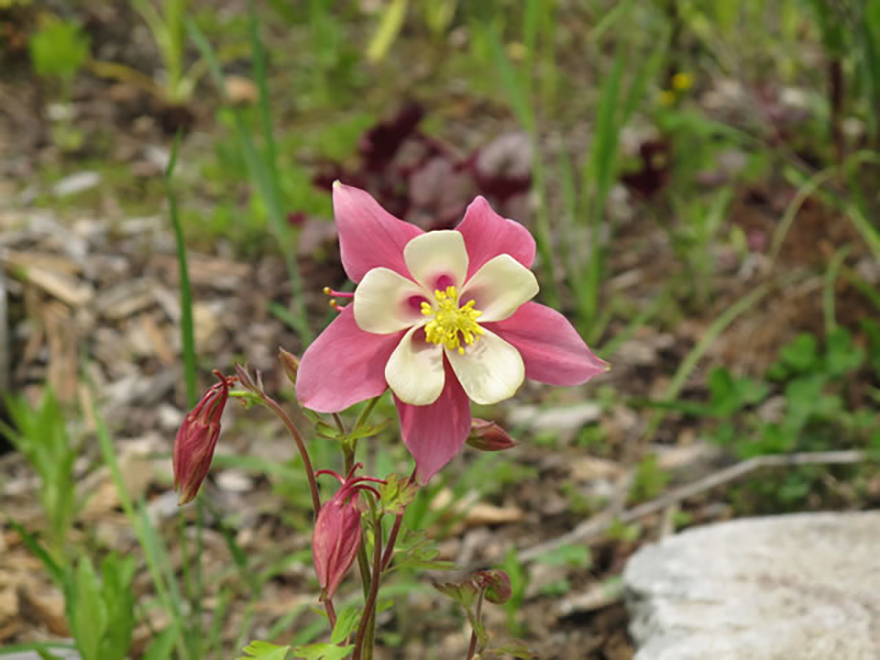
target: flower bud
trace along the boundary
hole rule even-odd
[[[312,541],[313,558],[318,580],[325,598],[332,598],[339,585],[351,566],[357,554],[361,541],[361,513],[357,504],[357,493],[352,493],[342,486],[335,496],[321,507],[315,526]]]
[[[517,444],[510,435],[495,423],[475,418],[471,419],[471,431],[467,441],[468,445],[475,449],[486,452],[494,452],[506,450],[515,447]]]
[[[484,594],[487,601],[494,604],[503,604],[511,597],[512,591],[510,579],[507,573],[502,570],[490,570],[473,573],[473,581],[477,587],[484,590]]]
[[[361,543],[361,512],[358,501],[359,490],[367,490],[379,497],[377,490],[365,482],[385,483],[381,480],[368,477],[354,477],[354,472],[363,465],[359,463],[354,466],[346,479],[330,471],[322,470],[316,474],[332,474],[343,484],[332,498],[321,507],[316,522],[312,539],[313,559],[323,599],[331,599],[354,561]]]
[[[291,383],[295,386],[299,367],[300,359],[282,348],[279,348],[279,358],[287,376]]]
[[[223,411],[228,400],[229,387],[235,379],[223,377],[219,372],[214,372],[221,381],[211,387],[194,409],[187,414],[176,436],[173,451],[174,484],[176,489],[180,491],[179,505],[185,504],[194,499],[209,469],[221,428],[220,421]]]

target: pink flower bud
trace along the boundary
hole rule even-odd
[[[211,387],[194,409],[187,414],[176,436],[173,450],[174,486],[180,491],[179,505],[185,504],[194,499],[209,469],[221,428],[220,421],[223,411],[228,400],[229,388],[235,379],[222,376],[219,372],[214,371],[220,382]]]
[[[346,479],[330,471],[322,470],[316,474],[332,474],[343,484],[332,498],[321,507],[315,526],[312,539],[313,559],[323,599],[331,599],[354,561],[361,542],[361,512],[358,501],[359,490],[368,490],[378,497],[378,491],[364,482],[385,483],[381,480],[368,477],[354,477],[354,472],[363,465],[359,463],[354,466]]]
[[[502,428],[495,423],[475,418],[472,418],[470,435],[467,440],[467,444],[475,449],[486,452],[494,452],[506,450],[514,447],[518,444]]]

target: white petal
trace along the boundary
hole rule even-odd
[[[475,300],[475,309],[482,311],[482,315],[478,319],[478,323],[499,321],[509,318],[520,306],[534,297],[539,292],[539,285],[533,273],[509,255],[504,254],[491,259],[480,268],[466,284],[460,295],[460,301],[463,305],[471,299]]]
[[[364,331],[379,334],[388,334],[412,327],[425,319],[419,308],[421,300],[433,300],[433,295],[425,291],[415,283],[393,271],[383,267],[378,267],[367,272],[354,292],[354,318],[359,328]]]
[[[510,343],[488,330],[474,345],[466,347],[464,355],[454,350],[447,350],[446,354],[457,377],[469,397],[478,404],[493,404],[513,396],[524,380],[525,370],[521,355]]]
[[[443,230],[426,233],[411,239],[404,248],[404,259],[411,275],[417,282],[430,290],[443,289],[450,284],[460,289],[466,276],[469,261],[463,237],[460,232],[452,230]]]
[[[406,333],[390,357],[385,369],[385,377],[389,386],[397,397],[406,404],[422,406],[434,403],[442,393],[445,383],[445,373],[443,363],[443,350],[440,346],[425,341],[420,333],[421,325]],[[415,336],[418,331],[420,336]]]

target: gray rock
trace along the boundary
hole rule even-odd
[[[573,405],[540,408],[536,406],[521,406],[510,411],[507,421],[513,426],[525,426],[534,431],[574,431],[601,418],[602,408],[598,403],[585,402]]]
[[[94,171],[83,171],[68,176],[57,182],[53,187],[52,191],[55,196],[59,198],[63,198],[84,192],[98,186],[101,181],[101,177],[99,173]]]
[[[639,649],[635,660],[878,660],[880,650],[880,512],[807,514],[740,520],[690,530],[638,551],[629,561],[624,574],[626,600],[631,616],[630,632]]]

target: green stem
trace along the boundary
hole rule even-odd
[[[369,592],[356,636],[355,647],[352,660],[363,660],[364,644],[368,628],[373,617],[379,588],[382,560],[382,544],[381,515],[375,520],[373,563],[372,578]],[[372,649],[370,649],[368,657],[372,657]]]
[[[369,565],[369,561],[366,554],[363,531],[361,533],[361,542],[358,549],[357,556],[358,565],[365,601],[367,598],[370,590],[371,582],[371,577]],[[354,464],[354,447],[349,450],[344,451],[344,474],[348,475],[351,471]]]
[[[346,432],[344,424],[339,414],[335,412],[332,415],[337,427],[341,434],[345,434]]]
[[[466,660],[472,660],[476,651],[478,640],[476,630],[475,628],[472,632],[468,653]],[[479,593],[475,611],[475,619],[478,624],[481,620],[481,611],[484,593],[484,590]]]
[[[382,571],[384,572],[388,567],[393,557],[393,551],[401,526],[405,512],[405,510],[397,515],[390,533],[382,563]],[[408,484],[412,484],[415,480],[416,474],[414,470],[409,479]]]
[[[381,395],[370,400],[358,418],[356,422],[353,430],[359,430],[369,417],[378,402],[381,397]]]

